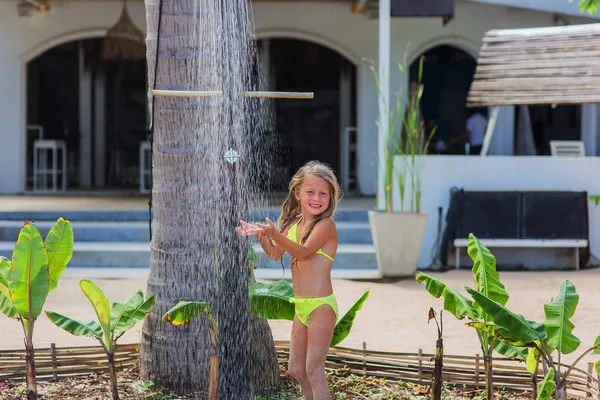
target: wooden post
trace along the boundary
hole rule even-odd
[[[480,356],[481,355],[477,354],[475,356],[475,383],[476,385],[479,384],[480,374]]]
[[[292,99],[314,99],[314,92],[286,92],[264,91],[247,91],[244,95],[249,98],[269,98]],[[205,98],[212,97],[223,97],[223,92],[219,90],[211,91],[185,91],[163,90],[158,90],[156,89],[151,91],[154,96],[169,97],[201,97]]]
[[[594,363],[590,362],[588,362],[588,375],[586,381],[586,398],[591,398],[592,396],[592,384],[594,369]]]
[[[366,376],[367,374],[366,356],[367,346],[366,342],[362,342],[363,352],[363,376]]]
[[[422,368],[423,358],[423,353],[422,349],[419,349],[418,356],[418,371],[419,383],[421,384],[423,383],[422,376],[423,371]]]
[[[600,374],[598,374],[596,375],[597,383],[597,400],[600,400]]]
[[[52,365],[53,379],[56,381],[58,379],[57,368],[56,349],[56,347],[55,343],[51,343],[51,349]]]

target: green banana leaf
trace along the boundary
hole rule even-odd
[[[0,291],[0,311],[4,314],[9,318],[16,319],[20,318],[20,316],[18,312],[12,303],[9,298],[9,296],[7,296]],[[0,287],[1,289],[1,284]]]
[[[117,301],[113,303],[111,310],[111,331],[114,341],[121,337],[124,333],[146,317],[152,309],[155,303],[155,296],[153,295],[144,301],[143,292],[138,289],[134,294],[124,301]]]
[[[15,319],[19,318],[19,314],[12,303],[10,299],[10,292],[9,287],[8,280],[12,266],[9,260],[3,257],[0,257],[0,311],[8,317]]]
[[[477,321],[475,322],[471,322],[466,324],[466,325],[474,328],[487,334],[491,336],[494,336],[496,330],[496,326],[493,322]]]
[[[103,332],[102,328],[96,320],[83,321],[75,320],[55,312],[49,311],[45,311],[46,314],[50,320],[52,322],[57,326],[66,331],[76,336],[88,336],[97,339],[102,343]]]
[[[494,346],[494,350],[501,355],[513,359],[526,360],[528,353],[528,348],[524,347],[517,346],[507,342],[499,340]]]
[[[496,331],[497,334],[507,338],[517,340],[526,345],[532,344],[537,340],[543,341],[548,337],[543,324],[531,321],[527,321],[523,317],[516,314],[506,308],[501,304],[493,300],[473,289],[465,286],[466,291],[473,297],[474,303],[478,304],[491,318],[497,326]]]
[[[293,304],[289,301],[294,295],[292,286],[286,280],[281,280],[270,284],[266,284],[259,282],[254,283],[249,290],[249,299],[250,311],[256,315],[266,319],[281,319],[294,321],[295,308]]]
[[[369,296],[371,291],[366,291],[349,310],[337,323],[335,327],[330,345],[330,347],[334,347],[343,341],[349,334],[353,324],[356,314],[362,307],[364,303]]]
[[[162,322],[168,322],[176,326],[188,325],[192,320],[205,313],[210,313],[210,308],[207,303],[203,302],[185,301],[180,301],[179,303],[164,314],[162,318]]]
[[[600,375],[600,360],[596,362],[595,367],[595,368],[597,375]]]
[[[535,400],[552,400],[552,396],[554,389],[555,385],[554,374],[554,369],[549,369],[544,378],[538,385],[538,394]]]
[[[248,251],[248,262],[250,267],[255,269],[258,262],[258,256],[252,244],[249,244]]]
[[[16,244],[14,248],[12,261],[13,267],[8,278],[11,300],[15,308],[23,319],[30,322],[39,316],[48,294],[49,282],[48,267],[48,259],[41,236],[37,228],[32,224],[26,224],[21,230]]]
[[[538,373],[537,372],[539,367],[539,363],[541,355],[537,347],[531,347],[533,348],[529,348],[529,351],[527,355],[526,362],[526,367],[529,373],[533,375]],[[539,341],[535,342],[539,344]]]
[[[0,273],[0,295],[3,295],[9,298],[10,298],[10,294],[9,285],[7,278],[8,277],[6,277]]]
[[[416,280],[421,283],[425,283],[426,290],[435,297],[438,298],[443,295],[444,299],[444,309],[460,320],[467,316],[474,321],[479,319],[480,317],[475,309],[474,309],[472,301],[441,281],[429,275],[419,271],[416,276]]]
[[[594,344],[595,350],[593,350],[593,354],[600,354],[600,336],[598,336],[595,341]]]
[[[3,277],[6,282],[9,278],[12,267],[11,263],[7,258],[3,257],[0,256],[0,281]],[[6,286],[8,286],[7,283]]]
[[[574,314],[578,303],[579,297],[575,290],[575,286],[569,281],[565,280],[561,285],[558,296],[552,301],[544,305],[545,318],[544,325],[548,335],[548,345],[557,350],[563,354],[570,354],[578,348],[581,342],[577,337],[572,334],[574,326],[570,319]]]
[[[101,327],[104,333],[105,343],[108,351],[111,351],[112,347],[111,340],[111,316],[109,303],[103,291],[94,283],[88,280],[80,280],[80,287],[92,305],[97,315]]]
[[[483,245],[473,234],[469,234],[468,247],[468,253],[474,263],[472,271],[475,278],[476,286],[476,290],[481,293],[504,306],[508,302],[509,296],[505,289],[505,286],[500,282],[498,273],[496,269],[496,260],[488,248]]]
[[[45,244],[48,257],[48,270],[50,278],[49,283],[49,291],[54,290],[57,286],[58,281],[65,269],[73,254],[74,240],[72,227],[69,221],[65,220],[61,217],[54,224],[46,237]]]
[[[143,292],[139,289],[126,299],[113,302],[111,309],[110,316],[110,331],[114,332],[126,308],[127,309],[134,309],[138,307],[144,302]]]
[[[498,329],[501,332],[503,328],[498,326],[492,322],[479,321],[468,323],[467,325],[485,333],[491,338],[495,338],[496,339],[493,347],[496,352],[506,357],[519,359],[525,361],[529,350],[525,347],[526,344],[519,340],[511,339],[497,333]]]

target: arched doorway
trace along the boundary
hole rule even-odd
[[[328,163],[336,172],[343,185],[350,191],[355,189],[356,160],[354,149],[356,141],[356,132],[350,128],[356,126],[356,67],[339,53],[327,47],[306,40],[272,38],[259,40],[258,44],[263,68],[269,90],[315,92],[314,100],[276,99],[273,103],[273,108],[280,152],[277,162],[278,173],[272,185],[278,188],[284,188],[295,171],[309,160],[317,160]]]
[[[33,141],[39,138],[42,127],[44,139],[62,140],[66,142],[67,152],[68,188],[116,188],[123,189],[136,188],[138,183],[138,153],[139,143],[146,138],[147,101],[146,96],[146,60],[132,61],[106,61],[101,58],[104,38],[69,41],[47,50],[27,63],[27,138],[26,145],[28,169],[26,187],[32,188],[32,155]]]
[[[476,66],[476,60],[466,52],[456,47],[449,45],[439,45],[428,50],[421,55],[424,56],[422,81],[424,88],[421,105],[422,116],[427,121],[431,121],[437,126],[436,131],[432,140],[432,145],[441,140],[446,144],[463,135],[465,131],[467,116],[466,101],[469,89],[472,82]],[[447,148],[441,147],[437,148],[432,146],[431,152],[438,153],[464,154],[465,149],[464,140],[451,145]],[[412,84],[417,81],[420,58],[419,56],[410,66],[410,80]],[[488,110],[480,110],[486,116]]]

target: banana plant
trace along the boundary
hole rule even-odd
[[[256,315],[268,319],[281,319],[294,321],[295,309],[290,300],[294,295],[292,286],[286,280],[281,280],[270,284],[266,284],[257,282],[250,287],[249,292],[250,311]],[[344,340],[349,334],[357,313],[362,307],[364,303],[370,294],[370,290],[365,292],[336,324],[331,341],[330,347],[336,346]]]
[[[210,360],[209,379],[209,400],[218,400],[218,369],[219,371],[218,356],[219,341],[218,334],[218,325],[211,312],[210,308],[207,303],[203,302],[185,301],[180,301],[179,303],[164,314],[161,321],[165,323],[170,323],[175,326],[181,326],[189,324],[192,320],[206,313],[210,323],[209,329],[211,338],[212,352]]]
[[[493,374],[492,355],[494,350],[500,354],[512,358],[526,359],[527,353],[523,347],[515,346],[498,340],[494,333],[494,327],[489,325],[492,320],[491,316],[480,306],[443,282],[420,271],[416,276],[417,281],[425,284],[425,289],[436,298],[444,297],[443,308],[459,320],[470,319],[473,327],[486,327],[486,329],[476,329],[476,333],[479,340],[484,358],[484,366],[486,378],[486,392],[488,400],[493,399]],[[492,253],[472,234],[469,234],[468,253],[473,262],[472,271],[476,285],[476,290],[503,305],[507,303],[509,296],[500,280],[496,267],[496,260]]]
[[[570,372],[580,360],[590,353],[600,354],[600,335],[595,341],[594,345],[585,351],[562,373],[560,359],[562,355],[569,354],[575,351],[580,345],[580,341],[572,332],[574,325],[570,320],[576,309],[579,297],[572,283],[566,280],[561,285],[558,296],[544,305],[545,319],[543,323],[526,320],[523,316],[514,313],[501,304],[487,296],[471,288],[465,287],[477,305],[490,315],[492,320],[486,327],[480,326],[479,329],[487,329],[493,327],[494,336],[507,343],[530,348],[527,360],[527,366],[530,373],[536,374],[540,358],[544,361],[544,365],[547,370],[543,381],[538,388],[538,400],[549,400],[553,389],[557,400],[566,400],[566,381]],[[556,350],[558,361],[555,365],[552,355]],[[600,360],[596,365],[596,372],[600,374]]]
[[[0,256],[0,309],[7,317],[18,320],[22,325],[25,336],[27,396],[28,400],[37,399],[36,375],[33,342],[33,334],[35,323],[42,311],[48,294],[56,288],[60,277],[65,269],[72,256],[74,241],[72,228],[69,221],[59,218],[53,225],[43,242],[40,233],[35,225],[26,222],[20,232],[12,254],[12,262]]]
[[[126,299],[114,302],[111,307],[108,300],[102,290],[94,282],[87,280],[80,280],[80,286],[85,295],[92,304],[98,320],[76,320],[52,311],[46,311],[47,316],[55,325],[76,336],[87,336],[98,340],[107,354],[111,392],[114,400],[119,399],[114,356],[117,346],[117,340],[127,331],[146,317],[153,307],[155,300],[154,295],[144,300],[143,292],[139,289]]]

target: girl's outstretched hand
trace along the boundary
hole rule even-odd
[[[237,233],[241,236],[245,237],[250,236],[260,236],[264,233],[262,233],[262,229],[256,225],[254,225],[242,220],[240,220],[240,222],[241,226],[236,227],[235,229]]]
[[[256,226],[261,229],[264,235],[269,235],[273,234],[276,230],[274,223],[268,218],[266,218],[267,225],[257,223]]]

